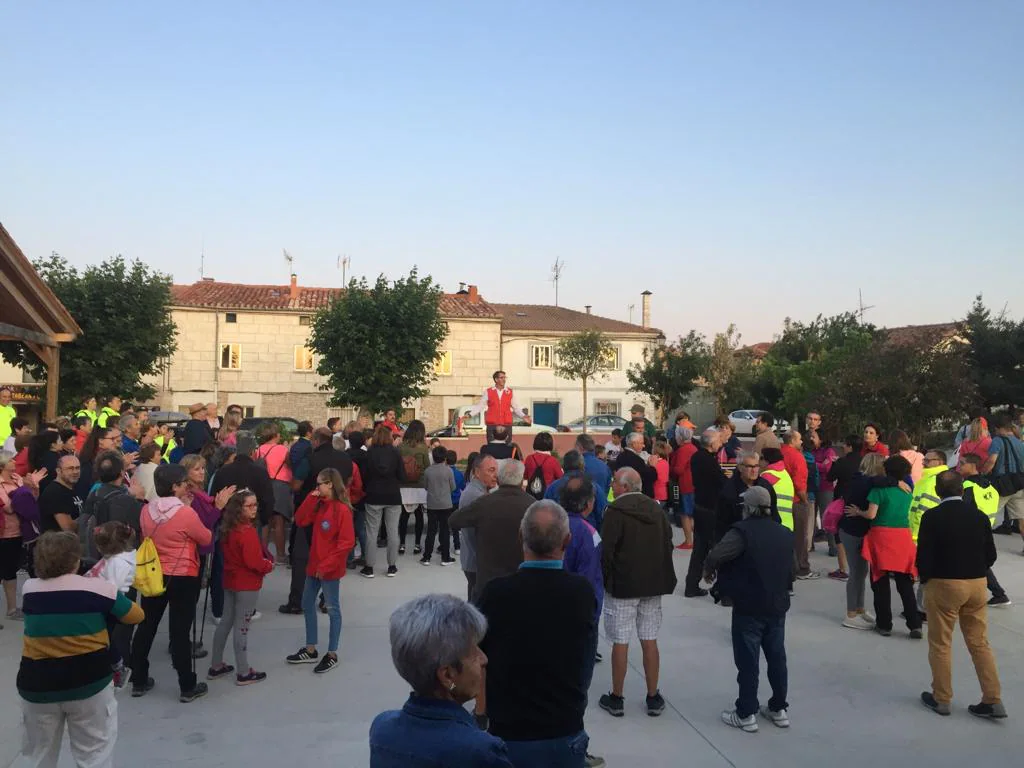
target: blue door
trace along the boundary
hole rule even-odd
[[[559,425],[560,402],[551,402],[543,403],[533,402],[533,419],[535,423],[553,427]]]

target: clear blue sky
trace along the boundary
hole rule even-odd
[[[56,251],[81,265],[118,253],[140,258],[185,283],[197,279],[203,243],[208,277],[245,282],[286,282],[282,247],[294,255],[301,284],[336,285],[338,252],[351,254],[354,274],[403,273],[415,264],[454,291],[459,281],[475,283],[490,301],[552,303],[550,265],[565,260],[560,303],[623,319],[643,289],[653,290],[653,322],[673,336],[694,327],[709,334],[735,321],[748,343],[771,338],[787,315],[800,319],[855,308],[860,286],[874,323],[889,325],[945,321],[965,313],[975,292],[1019,317],[1024,307],[1024,4],[1017,0],[753,1],[424,0],[353,2],[86,2],[7,3],[0,14],[4,31],[1,220],[32,258]]]

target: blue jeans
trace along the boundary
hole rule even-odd
[[[589,737],[585,731],[581,731],[571,736],[545,740],[531,741],[505,741],[509,759],[515,768],[584,768],[586,755],[589,744]]]
[[[302,605],[305,623],[306,644],[314,647],[318,644],[317,603],[318,594],[322,590],[324,594],[329,618],[329,631],[328,652],[333,653],[337,652],[339,645],[342,626],[342,617],[340,607],[340,580],[323,580],[307,575],[302,596]]]
[[[732,617],[732,635],[734,658],[738,673],[739,696],[736,701],[737,715],[744,718],[758,712],[759,659],[763,648],[767,664],[767,675],[773,694],[768,703],[769,709],[777,712],[788,707],[787,701],[788,675],[784,643],[785,637],[785,616],[755,616],[738,614],[734,609]]]
[[[360,551],[361,556],[365,562],[367,549],[366,538],[365,513],[365,505],[360,503],[353,506],[353,525]],[[348,565],[350,568],[355,559],[354,549],[349,555],[348,560]]]

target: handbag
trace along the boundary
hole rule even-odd
[[[835,534],[839,531],[839,524],[845,512],[845,502],[841,497],[832,501],[826,508],[822,518],[822,529],[828,533]]]
[[[1012,495],[1024,488],[1024,472],[1022,472],[1021,462],[1012,442],[1004,435],[997,438],[1002,441],[1003,449],[1000,453],[1004,463],[1004,473],[999,475],[990,475],[989,479],[992,486],[1001,497]],[[1013,456],[1013,468],[1011,471],[1010,456]]]

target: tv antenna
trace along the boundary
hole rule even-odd
[[[342,270],[342,287],[347,287],[347,281],[346,277],[348,268],[351,264],[351,257],[339,254],[337,258],[337,266]]]
[[[553,282],[555,291],[555,306],[559,306],[559,301],[558,288],[560,279],[565,266],[565,263],[556,257],[556,260],[551,270],[551,282]]]
[[[200,276],[201,280],[205,279],[205,239],[204,236],[201,242],[200,267]]]
[[[294,275],[294,257],[290,255],[286,249],[283,249],[284,258],[288,266],[288,273],[289,279],[293,273]]]
[[[629,319],[629,323],[632,324],[633,320],[633,313],[635,309],[635,305],[636,304],[632,303],[628,305]]]
[[[856,313],[859,317],[859,321],[862,325],[864,321],[864,315],[866,311],[875,308],[875,305],[869,305],[865,306],[863,302],[862,290],[858,288],[858,309]]]

